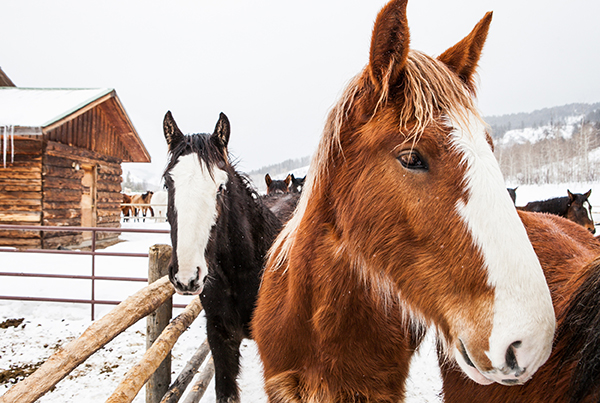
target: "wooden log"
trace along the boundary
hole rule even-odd
[[[42,225],[47,226],[81,226],[81,220],[80,218],[68,219],[47,219],[43,218],[42,221]]]
[[[14,202],[15,200],[20,201],[21,199],[40,200],[42,199],[42,194],[38,192],[8,192],[6,193],[0,193],[0,203],[3,201],[9,201]]]
[[[66,219],[77,218],[81,217],[81,209],[58,209],[54,210],[45,209],[43,212],[43,218],[48,220],[53,219]]]
[[[31,212],[14,212],[16,213],[3,212],[0,215],[0,222],[5,224],[11,222],[26,222],[30,224],[28,225],[33,225],[41,222],[41,212],[37,211]]]
[[[46,237],[43,238],[42,245],[43,249],[56,249],[61,246],[66,247],[76,245],[80,245],[83,241],[82,235],[76,235],[74,236],[64,236],[54,237],[50,238]]]
[[[53,387],[92,354],[105,345],[126,329],[157,308],[168,298],[174,294],[174,288],[166,277],[139,291],[125,300],[102,318],[96,321],[77,339],[69,343],[54,354],[31,375],[15,385],[0,397],[0,403],[30,403],[38,399]]]
[[[212,355],[206,366],[198,379],[192,387],[186,398],[182,403],[198,403],[203,396],[214,374],[214,365],[213,358]]]
[[[0,238],[0,247],[15,247],[20,249],[24,248],[29,249],[38,249],[42,247],[41,243],[42,243],[41,239],[32,239],[10,238]]]
[[[6,179],[25,180],[31,179],[32,180],[41,180],[41,162],[36,165],[30,164],[32,166],[17,167],[19,168],[13,166],[5,168],[2,168],[2,164],[0,164],[0,178]]]
[[[177,403],[183,394],[207,356],[211,352],[206,338],[201,345],[196,351],[192,357],[187,363],[173,384],[169,388],[167,392],[159,403]]]
[[[98,191],[111,192],[120,193],[121,189],[121,183],[119,182],[104,182],[98,181],[97,186]]]
[[[54,177],[46,175],[44,178],[44,189],[50,189],[48,188],[59,189],[62,191],[65,189],[81,189],[82,185],[81,178],[75,178],[71,177],[67,178],[61,177]]]
[[[42,155],[15,155],[14,158],[9,157],[6,162],[6,168],[4,168],[4,162],[0,163],[0,166],[4,169],[9,169],[15,167],[19,167],[40,166],[41,168],[41,163],[43,159]]]
[[[112,395],[107,399],[106,403],[120,403],[131,402],[152,374],[170,351],[179,337],[195,319],[201,311],[202,307],[199,298],[194,298],[188,305],[183,312],[174,319],[154,343],[151,348],[147,350],[140,362],[131,369]]]
[[[42,188],[41,182],[40,184],[34,185],[28,185],[24,184],[20,185],[1,185],[0,183],[0,192],[41,192]]]
[[[41,212],[41,201],[32,201],[28,200],[23,203],[19,202],[18,204],[9,205],[4,203],[0,204],[0,216],[5,213],[18,212]]]
[[[66,167],[60,167],[48,165],[44,165],[43,170],[43,175],[47,176],[67,178],[78,178],[80,181],[83,177],[83,170],[76,171],[72,166]]]
[[[59,202],[76,202],[81,200],[82,190],[80,189],[76,190],[72,189],[44,189],[43,191],[44,201]]]
[[[170,351],[157,369],[151,376],[146,385],[146,403],[158,403],[163,395],[168,391],[171,378],[171,355]],[[164,304],[146,318],[147,323],[146,340],[146,346],[147,350],[151,348],[153,344],[159,337],[163,331],[168,325],[172,317],[172,299],[168,299]],[[172,249],[170,245],[160,244],[152,246],[149,250],[149,259],[148,282],[151,283],[167,275]]]
[[[0,230],[0,238],[34,238],[39,239],[41,235],[41,231],[23,230]]]

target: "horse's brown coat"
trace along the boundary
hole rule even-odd
[[[594,261],[600,254],[600,243],[584,228],[568,220],[551,214],[519,212],[544,271],[550,288],[559,326],[565,319],[565,314],[573,296],[593,270],[598,270],[599,264]],[[526,384],[517,386],[502,386],[497,384],[485,386],[478,385],[468,379],[449,362],[442,360],[441,365],[443,380],[444,402],[449,403],[561,403],[569,401],[570,380],[578,361],[562,363],[563,351],[568,347],[566,338],[556,340],[553,352],[549,359]],[[594,401],[588,398],[585,402]]]
[[[451,151],[450,128],[444,122],[443,115],[453,113],[458,120],[469,114],[478,116],[470,97],[473,90],[473,76],[488,29],[492,13],[487,14],[468,37],[442,55],[441,62],[408,49],[409,35],[406,19],[406,0],[397,0],[389,3],[379,14],[373,32],[369,65],[349,86],[338,105],[332,110],[311,168],[298,210],[273,247],[265,271],[252,326],[264,366],[265,386],[270,402],[403,402],[410,360],[423,323],[434,324],[448,343],[456,343],[457,323],[476,323],[480,334],[470,336],[476,359],[486,369],[486,349],[492,326],[494,291],[488,284],[482,256],[455,209],[457,202],[468,200],[468,194],[459,192],[466,169],[460,155]],[[398,161],[399,154],[417,149],[428,166],[428,175],[404,169]],[[443,220],[431,220],[431,212],[444,211]]]

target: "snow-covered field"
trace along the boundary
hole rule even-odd
[[[19,368],[27,371],[27,365],[34,366],[46,359],[61,346],[78,337],[91,323],[89,305],[0,301],[0,323],[10,319],[25,318],[19,326],[0,329],[0,372]],[[39,402],[104,402],[115,389],[124,375],[141,357],[145,350],[145,318],[94,355],[76,369],[53,390],[41,398]],[[90,286],[88,281],[0,277],[0,295],[21,295],[68,298],[90,298]],[[90,274],[90,257],[17,254],[13,253],[0,253],[1,271]],[[413,359],[407,393],[407,402],[440,402],[439,392],[441,387],[433,343],[429,338],[422,346],[420,353]],[[267,402],[262,389],[262,371],[255,344],[246,340],[243,344],[242,374],[240,381],[243,402]],[[523,205],[530,201],[565,195],[567,188],[576,193],[582,193],[592,188],[591,205],[600,206],[600,188],[595,184],[520,186],[517,191],[517,205]],[[174,348],[172,370],[174,379],[205,337],[204,321],[202,316],[186,331]],[[142,277],[147,273],[147,259],[97,257],[96,269],[98,275]],[[107,249],[114,251],[147,252],[150,245],[170,242],[169,235],[122,234],[122,242]],[[123,299],[143,287],[143,283],[106,282],[98,283],[96,294],[97,299]],[[168,228],[166,223],[126,223],[125,227]],[[201,402],[215,402],[214,385],[211,384]],[[107,305],[97,308],[96,317],[100,317],[113,308]],[[13,385],[9,382],[0,385],[0,396]],[[145,402],[143,389],[133,401]],[[177,297],[175,303],[185,303],[187,298]],[[0,382],[7,381],[0,376]]]

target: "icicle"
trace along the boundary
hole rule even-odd
[[[11,125],[11,163],[15,164],[14,163],[14,126]]]
[[[3,146],[3,164],[4,168],[6,168],[6,164],[7,144],[7,133],[8,129],[7,126],[3,126],[3,138],[2,142]]]

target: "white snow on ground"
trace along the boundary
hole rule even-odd
[[[61,346],[78,337],[91,323],[89,305],[7,301],[0,301],[0,323],[7,319],[24,318],[22,325],[0,330],[0,371],[44,361]],[[120,335],[77,368],[53,390],[41,398],[38,402],[103,402],[110,396],[126,373],[141,357],[145,350],[145,318]],[[0,252],[0,271],[90,274],[91,257],[36,255]],[[0,277],[0,295],[22,295],[67,298],[90,298],[90,281]],[[439,394],[441,382],[432,340],[428,338],[411,364],[411,372],[407,387],[407,403],[440,402]],[[255,344],[247,339],[242,346],[242,373],[239,381],[242,392],[242,403],[267,402],[262,387],[262,370]],[[517,191],[517,205],[523,205],[530,201],[565,195],[567,187],[573,192],[582,193],[594,187],[591,198],[592,205],[600,206],[600,191],[595,184],[562,184],[564,185],[520,186]],[[147,258],[119,258],[97,257],[96,269],[98,275],[144,277],[147,272]],[[205,337],[203,314],[185,333],[174,348],[172,370],[174,379]],[[171,242],[168,235],[124,234],[120,237],[125,241],[106,249],[112,251],[147,252],[150,245]],[[97,299],[123,299],[144,287],[144,283],[105,282],[98,283],[96,294]],[[126,223],[123,227],[168,228],[167,223]],[[214,384],[210,384],[202,402],[215,402]],[[112,305],[97,308],[97,319],[111,310]],[[4,394],[12,384],[0,384],[0,395]],[[143,389],[134,401],[140,403],[145,401]],[[185,303],[190,299],[177,296],[175,303]]]

